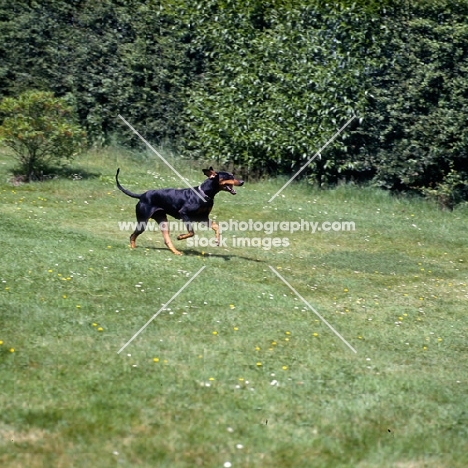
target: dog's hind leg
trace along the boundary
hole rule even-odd
[[[178,251],[174,246],[171,240],[169,232],[169,224],[166,216],[162,214],[158,214],[160,215],[153,215],[153,217],[159,225],[160,228],[163,236],[165,245],[176,255],[182,255],[182,252]]]
[[[137,237],[145,231],[147,224],[149,218],[148,213],[145,212],[144,207],[142,207],[140,201],[136,206],[136,213],[137,223],[136,227],[134,231],[130,237],[130,244],[131,248],[136,248],[136,241]]]
[[[130,244],[131,248],[135,248],[136,246],[136,238],[145,231],[147,224],[147,220],[137,220],[137,225],[135,231],[131,234],[130,239]]]

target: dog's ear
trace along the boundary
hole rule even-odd
[[[211,168],[211,165],[209,169],[203,169],[203,173],[204,173],[206,177],[210,178],[214,178],[216,175],[216,173],[212,167]]]

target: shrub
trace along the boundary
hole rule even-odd
[[[19,170],[26,175],[27,180],[38,178],[41,172],[53,165],[62,164],[70,160],[86,147],[86,134],[74,121],[73,108],[67,104],[66,98],[57,98],[51,92],[33,91],[28,91],[15,98],[4,98],[0,104],[0,114],[2,121],[0,128],[0,141],[7,146],[12,149],[19,164]]]
[[[445,177],[444,180],[434,187],[423,188],[422,193],[428,198],[437,202],[442,209],[447,209],[452,210],[457,205],[468,199],[468,178],[466,173],[462,172],[459,173],[452,169]]]

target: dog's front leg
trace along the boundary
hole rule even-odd
[[[178,235],[177,238],[179,240],[183,240],[194,236],[194,232],[192,224],[190,218],[185,215],[182,215],[182,220],[183,220],[188,231],[188,233]]]
[[[220,244],[220,231],[219,226],[215,221],[211,220],[210,219],[211,227],[215,232],[215,236],[216,244],[218,247]]]

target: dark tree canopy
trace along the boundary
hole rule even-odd
[[[266,173],[291,173],[301,165],[354,114],[359,118],[309,167],[308,174],[320,184],[333,183],[340,179],[371,182],[395,190],[411,190],[446,199],[448,206],[467,198],[468,18],[468,0],[339,2],[295,0],[173,0],[35,1],[17,1],[0,5],[0,97],[14,97],[30,89],[53,92],[57,96],[73,100],[82,126],[95,144],[106,144],[113,140],[128,144],[132,137],[116,117],[120,112],[154,143],[173,147],[181,156],[198,157],[238,165]]]

